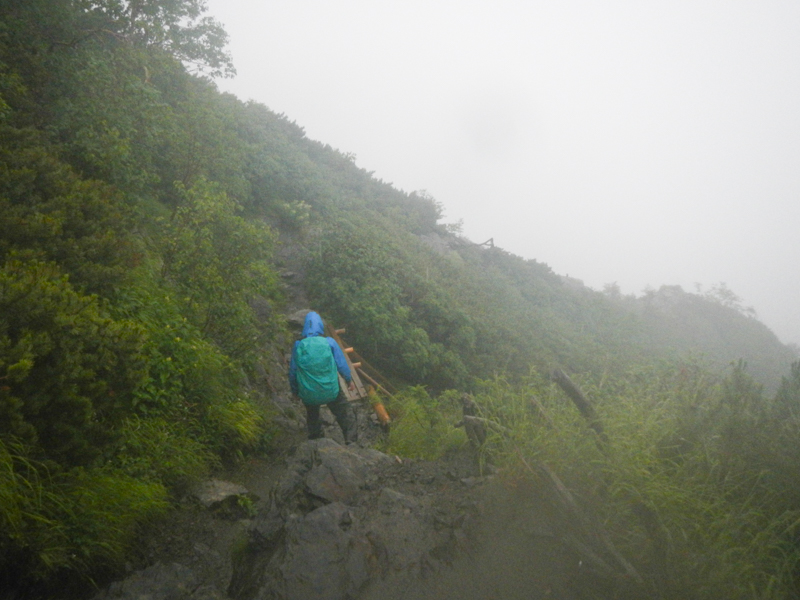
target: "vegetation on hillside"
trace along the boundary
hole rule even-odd
[[[287,253],[302,266],[309,299],[331,322],[347,326],[349,340],[389,377],[411,387],[392,407],[401,418],[390,442],[398,452],[430,457],[465,440],[448,426],[455,395],[429,395],[446,389],[476,392],[492,417],[524,430],[536,424],[514,407],[531,376],[559,366],[595,382],[609,425],[632,429],[653,402],[676,435],[705,426],[697,415],[714,415],[714,427],[701,431],[690,452],[712,447],[721,454],[734,429],[756,437],[761,445],[750,455],[737,448],[735,474],[771,506],[796,510],[796,498],[781,493],[794,483],[775,442],[791,439],[797,410],[797,371],[779,384],[796,355],[726,295],[699,295],[667,287],[638,299],[593,291],[557,276],[546,264],[472,244],[441,222],[441,207],[428,194],[401,192],[357,166],[352,156],[305,137],[302,127],[260,105],[219,93],[211,78],[233,73],[221,26],[205,16],[203,0],[124,2],[105,0],[0,0],[0,587],[30,592],[65,576],[89,577],[120,565],[140,523],[165,511],[176,491],[222,462],[270,442],[267,395],[279,390],[285,374],[273,365],[289,346],[278,256]],[[771,394],[765,394],[738,369],[728,383],[688,392],[684,381],[648,371],[657,360],[691,351],[704,354],[708,371],[697,366],[698,381],[711,381],[725,365],[742,357]],[[572,423],[551,441],[544,428],[532,437],[554,453],[547,458],[558,465],[587,448]],[[631,466],[640,448],[631,442],[631,454],[609,471],[609,489],[642,474]],[[644,428],[636,442],[647,456],[666,434]],[[734,502],[725,482],[715,481],[700,494],[719,493]],[[586,472],[566,478],[578,488],[596,475]],[[759,503],[764,523],[784,523]],[[505,442],[493,439],[486,450],[502,456]],[[696,472],[716,478],[722,475],[703,462]]]
[[[800,592],[800,479],[796,467],[800,451],[800,362],[796,362],[772,397],[748,375],[742,362],[732,366],[725,377],[717,377],[690,360],[655,364],[608,376],[586,375],[579,380],[597,415],[592,420],[583,416],[557,384],[535,372],[515,383],[499,376],[479,382],[472,397],[485,441],[472,445],[486,469],[502,467],[502,484],[548,496],[565,514],[573,530],[560,533],[586,563],[585,568],[595,576],[597,598],[653,597],[666,599],[794,599]],[[432,459],[466,443],[462,429],[452,428],[462,417],[457,395],[447,392],[435,398],[418,388],[409,390],[388,404],[396,420],[385,449],[405,456]]]

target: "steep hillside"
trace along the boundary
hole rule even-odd
[[[659,290],[649,292],[632,302],[622,302],[623,306],[638,315],[642,322],[645,345],[664,353],[686,354],[690,352],[703,357],[714,369],[721,370],[740,359],[747,363],[749,372],[773,392],[782,378],[786,375],[790,364],[798,358],[796,351],[780,342],[775,334],[756,318],[753,312],[745,310],[736,302],[730,302],[712,294],[694,294],[685,292],[678,286],[662,286]]]
[[[558,367],[577,372],[621,371],[656,359],[693,356],[720,373],[737,360],[744,360],[755,377],[773,392],[797,356],[758,320],[707,295],[690,294],[669,286],[636,298],[593,291],[574,279],[558,276],[545,264],[512,255],[497,247],[484,248],[431,223],[428,232],[419,233],[391,219],[363,210],[308,237],[308,289],[320,308],[350,329],[353,342],[366,349],[383,368],[407,381],[421,381],[435,388],[470,387],[472,381],[501,372],[521,377],[534,368],[544,373]]]
[[[441,207],[427,194],[400,191],[357,166],[352,156],[306,137],[301,126],[261,105],[219,93],[211,79],[232,71],[221,27],[204,16],[200,0],[154,0],[145,4],[107,0],[0,0],[0,524],[0,588],[58,580],[64,574],[88,577],[102,569],[119,568],[140,523],[165,512],[176,491],[226,461],[272,447],[281,434],[272,400],[286,395],[285,356],[291,340],[284,317],[296,291],[335,324],[348,328],[348,340],[397,383],[476,391],[496,376],[520,383],[559,367],[601,381],[665,358],[700,352],[716,367],[743,358],[760,381],[774,388],[796,356],[754,319],[704,297],[665,290],[634,300],[614,298],[562,277],[542,263],[471,243],[441,221]]]

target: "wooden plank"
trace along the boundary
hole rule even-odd
[[[367,381],[375,386],[376,391],[380,391],[386,394],[391,397],[393,396],[389,391],[384,388],[381,384],[360,368],[358,370],[360,376],[367,380]]]
[[[325,327],[326,331],[326,335],[334,339],[339,346],[350,369],[352,381],[355,385],[355,391],[351,391],[348,386],[343,377],[339,375],[340,388],[345,396],[350,401],[360,400],[367,397],[368,393],[350,357],[354,352],[346,352],[345,349],[349,347],[343,343],[338,332],[343,330],[339,330],[329,327],[326,323]]]
[[[361,362],[363,365],[359,368],[359,372],[363,375],[369,375],[372,379],[373,383],[377,382],[385,391],[391,395],[395,394],[396,390],[383,375],[368,363],[355,349],[351,354],[352,354],[351,360]]]

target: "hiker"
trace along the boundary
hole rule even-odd
[[[323,437],[322,426],[320,419],[320,406],[327,405],[335,417],[342,431],[346,445],[357,441],[357,431],[355,418],[348,401],[340,389],[338,375],[340,374],[348,384],[351,391],[355,389],[350,370],[342,350],[333,338],[324,336],[324,325],[321,317],[315,312],[311,311],[306,315],[303,331],[303,339],[296,341],[293,349],[289,371],[289,380],[292,392],[300,397],[306,408],[308,436],[311,440]]]

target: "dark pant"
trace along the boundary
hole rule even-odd
[[[336,400],[326,404],[333,414],[342,431],[346,443],[350,444],[357,441],[357,434],[356,419],[348,400],[340,393]],[[306,405],[308,437],[310,439],[317,439],[323,437],[322,424],[320,418],[320,405]]]

